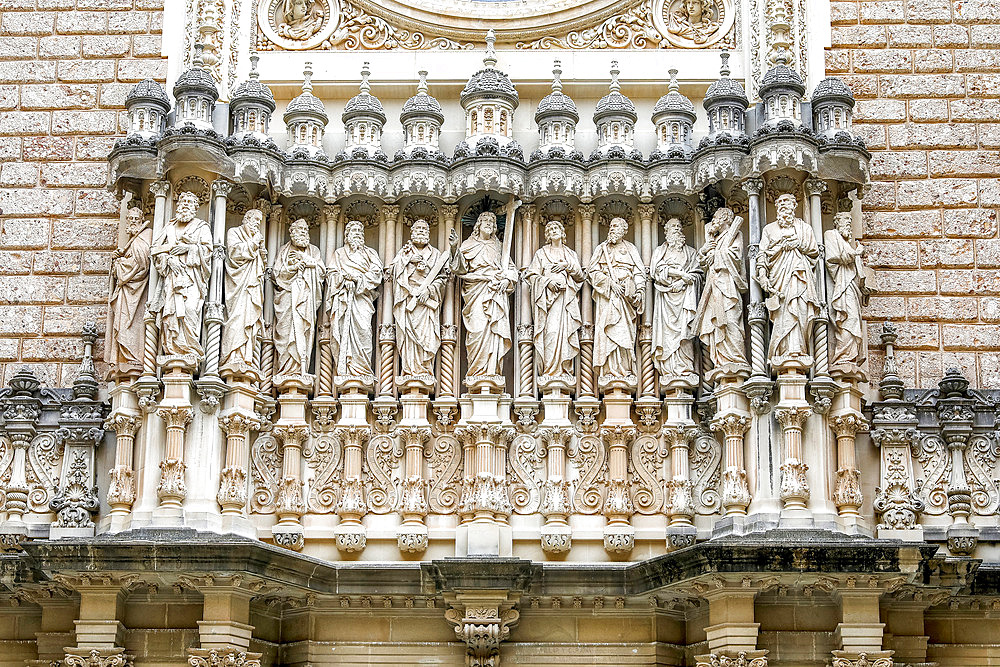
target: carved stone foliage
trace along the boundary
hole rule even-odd
[[[591,433],[585,433],[580,436],[573,447],[569,451],[570,458],[580,472],[573,498],[574,509],[583,514],[597,514],[601,509],[604,502],[604,489],[607,479],[607,469],[606,464],[607,450],[599,435]]]
[[[122,652],[113,652],[109,654],[97,649],[92,649],[86,654],[67,653],[65,658],[61,662],[62,667],[130,667],[133,663],[132,657]]]
[[[398,465],[402,455],[402,448],[397,440],[388,434],[376,434],[371,437],[368,443],[365,459],[367,496],[370,511],[377,514],[384,514],[394,511],[398,506],[401,488],[401,483]]]
[[[640,435],[633,443],[630,451],[631,467],[634,472],[633,501],[636,512],[642,514],[656,514],[662,509],[665,496],[664,488],[667,482],[663,465],[668,452],[660,438],[649,435]]]
[[[468,605],[461,609],[453,607],[447,610],[445,614],[446,619],[454,625],[456,636],[467,645],[466,662],[467,667],[500,667],[500,644],[509,637],[511,627],[517,623],[520,614],[517,609],[487,604]]]
[[[223,651],[215,649],[189,649],[188,664],[192,667],[260,667],[261,654],[234,650]]]
[[[514,438],[508,452],[508,465],[510,485],[509,498],[516,514],[531,514],[538,511],[541,498],[542,481],[540,473],[545,453],[540,440],[529,434],[521,434]]]
[[[708,515],[717,513],[722,506],[720,489],[721,473],[722,447],[717,439],[707,432],[698,432],[692,441],[689,453],[694,510],[698,514]]]

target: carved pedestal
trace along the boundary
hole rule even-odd
[[[250,447],[250,433],[260,428],[260,423],[254,410],[254,403],[256,394],[248,382],[235,381],[232,389],[226,399],[226,407],[219,421],[220,427],[226,434],[225,464],[221,472],[219,489],[216,496],[223,515],[223,530],[254,538],[257,534],[247,516],[246,510],[248,491]]]
[[[372,431],[367,419],[368,396],[358,387],[345,387],[340,399],[341,405],[341,417],[334,429],[334,437],[339,441],[344,460],[340,494],[335,509],[341,520],[334,531],[337,548],[344,553],[361,552],[367,545],[366,532],[361,520],[368,511],[362,475],[362,451],[369,441]]]
[[[607,492],[602,511],[607,520],[604,532],[604,548],[611,553],[627,553],[633,549],[635,540],[635,530],[630,522],[634,509],[631,497],[631,491],[627,476],[627,462],[628,450],[638,431],[630,419],[630,410],[632,401],[630,393],[625,388],[611,388],[605,396],[606,417],[600,429],[600,434],[608,453],[608,481]]]
[[[812,517],[807,507],[810,491],[806,475],[808,467],[803,460],[802,441],[803,426],[811,413],[811,409],[805,398],[806,379],[804,375],[793,373],[784,373],[778,378],[779,401],[774,410],[775,417],[782,428],[783,454],[781,468],[780,498],[783,504],[780,523],[787,526],[799,526],[812,525]]]
[[[425,518],[428,512],[427,493],[427,482],[423,475],[424,448],[431,440],[431,425],[427,418],[429,400],[425,386],[410,386],[409,393],[401,394],[402,418],[396,431],[402,440],[404,448],[403,485],[399,509],[402,521],[397,533],[397,544],[400,550],[407,553],[420,553],[426,550],[428,543],[428,534]]]
[[[163,458],[160,462],[160,479],[157,488],[158,506],[152,513],[152,526],[179,526],[184,524],[182,504],[187,495],[187,488],[185,479],[186,465],[184,458],[186,428],[193,418],[193,408],[191,400],[192,374],[195,367],[195,360],[187,357],[166,357],[159,360],[160,366],[164,368],[163,385],[163,398],[156,410],[157,416],[163,421],[166,433]]]
[[[691,409],[693,398],[687,391],[676,390],[669,393],[664,401],[667,415],[663,428],[663,434],[670,457],[671,476],[667,483],[665,509],[668,517],[667,536],[667,549],[675,549],[690,546],[695,542],[697,534],[693,521],[695,512],[692,482],[690,472],[690,451],[691,443],[696,433],[696,427],[691,416]]]
[[[519,596],[498,591],[494,592],[461,593],[445,596],[450,606],[445,615],[446,619],[453,625],[458,639],[466,644],[466,667],[500,667],[500,643],[509,637],[512,626],[516,625],[519,618],[519,611],[513,607]]]
[[[306,510],[301,477],[301,467],[302,449],[309,436],[309,429],[305,418],[306,414],[307,392],[314,382],[311,376],[275,377],[275,383],[279,393],[278,402],[280,406],[279,418],[273,430],[274,434],[282,443],[282,468],[277,490],[276,507],[278,522],[271,530],[275,544],[294,550],[300,550],[304,543],[303,529],[301,519]]]

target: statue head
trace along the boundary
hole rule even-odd
[[[135,236],[144,228],[144,217],[142,209],[135,207],[130,207],[126,215],[126,230],[129,236]]]
[[[628,230],[628,223],[623,217],[615,217],[610,222],[608,237],[608,241],[614,245],[623,240]]]
[[[260,227],[263,221],[263,212],[258,209],[249,209],[244,215],[242,224],[246,226],[253,235],[257,235],[259,233]]]
[[[421,248],[430,242],[430,227],[428,222],[422,218],[414,221],[411,228],[410,238],[411,242]]]
[[[683,7],[689,20],[694,23],[701,22],[704,12],[704,0],[684,0]]]
[[[355,220],[347,222],[345,236],[346,242],[350,249],[356,251],[364,246],[364,226],[362,222]]]
[[[557,241],[561,242],[566,239],[565,229],[563,223],[557,219],[550,219],[545,225],[545,238],[548,242],[552,243]]]
[[[849,212],[840,212],[836,214],[835,213],[833,221],[836,228],[843,238],[850,239],[853,234],[853,215]]]
[[[483,239],[495,237],[497,231],[497,222],[496,215],[489,211],[483,211],[477,218],[473,231],[473,237],[478,233]]]
[[[174,218],[181,223],[187,223],[195,218],[200,202],[198,196],[191,191],[181,192],[176,201]]]
[[[284,7],[284,13],[285,21],[289,23],[301,20],[307,16],[309,12],[310,0],[285,0]]]
[[[733,210],[727,207],[719,207],[713,216],[708,226],[707,230],[711,235],[716,236],[720,234],[727,229],[732,223],[735,217]]]
[[[777,222],[784,227],[790,226],[794,222],[795,216],[795,209],[797,202],[795,196],[789,193],[785,193],[776,197],[775,204],[777,215]]]
[[[675,248],[682,247],[686,241],[682,226],[681,220],[675,217],[671,217],[664,223],[665,239],[669,246]]]
[[[309,245],[309,226],[307,222],[304,218],[298,218],[289,225],[289,234],[291,242],[296,248],[307,248]]]

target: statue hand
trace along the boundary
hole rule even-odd
[[[452,229],[449,235],[449,244],[453,251],[458,248],[459,242],[459,237],[456,230]]]
[[[178,243],[173,246],[169,251],[169,255],[176,256],[185,253],[189,247],[185,244]]]
[[[117,248],[113,251],[112,256],[112,261],[116,260],[120,258],[124,255],[124,254],[122,250],[123,249]]]

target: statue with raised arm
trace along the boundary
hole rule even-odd
[[[708,378],[748,376],[750,371],[746,356],[742,296],[748,286],[744,261],[744,243],[741,229],[742,219],[725,207],[717,210],[706,227],[707,240],[698,253],[698,261],[705,275],[705,285],[692,326],[693,330],[707,347],[712,368]]]
[[[497,236],[497,221],[494,213],[487,211],[479,215],[469,238],[458,246],[458,235],[453,231],[450,239],[452,250],[452,271],[461,278],[461,290],[463,303],[462,316],[466,333],[467,375],[471,377],[499,376],[502,372],[503,359],[511,347],[510,305],[508,296],[513,290],[518,278],[516,268],[509,257],[505,257]]]
[[[559,379],[569,383],[573,377],[573,364],[580,351],[579,331],[582,324],[581,310],[578,296],[584,279],[584,275],[577,253],[565,245],[566,234],[563,224],[558,220],[551,220],[545,224],[545,238],[549,242],[535,253],[525,273],[531,292],[534,330],[533,337],[536,360],[536,371],[543,384],[545,380]]]
[[[616,381],[637,385],[636,364],[636,343],[639,315],[643,314],[646,279],[646,269],[635,245],[624,239],[629,226],[625,219],[617,217],[611,220],[607,239],[596,247],[591,258],[587,275],[592,286],[595,303],[594,366],[599,369],[599,384],[604,385]]]
[[[831,369],[854,376],[865,359],[864,337],[861,313],[867,292],[864,266],[862,262],[864,247],[853,241],[851,212],[841,212],[834,216],[835,229],[825,231],[824,238],[826,264],[833,286],[830,303],[835,344],[831,357]]]
[[[222,374],[259,379],[260,370],[256,361],[256,345],[262,331],[263,321],[264,279],[267,256],[262,230],[263,212],[257,209],[250,209],[244,215],[242,224],[229,230],[226,235],[225,292],[227,316],[224,323],[222,338]]]
[[[430,228],[427,220],[419,219],[412,223],[409,241],[402,247],[393,259],[390,268],[393,309],[393,318],[396,326],[401,374],[405,377],[433,377],[435,356],[441,344],[440,317],[445,284],[448,274],[448,255],[430,245]]]
[[[129,208],[125,217],[125,234],[127,239],[122,246],[114,251],[111,263],[111,288],[109,292],[108,313],[104,359],[109,366],[110,376],[136,375],[141,369],[144,343],[144,319],[148,288],[152,234],[149,222],[145,220],[141,208]]]
[[[327,309],[331,326],[331,348],[337,377],[360,379],[363,384],[368,385],[374,383],[374,373],[372,368],[374,303],[377,289],[383,279],[382,263],[376,251],[365,244],[363,223],[356,221],[347,222],[345,244],[336,250],[327,273]]]
[[[205,354],[199,341],[202,325],[202,310],[207,293],[212,249],[212,237],[208,222],[196,217],[199,204],[198,196],[191,192],[182,192],[177,199],[174,217],[166,225],[152,248],[153,263],[161,278],[159,291],[157,321],[160,332],[162,354],[168,356],[187,357],[197,361]]]
[[[809,352],[813,323],[819,312],[819,302],[814,271],[818,256],[818,246],[811,227],[795,216],[796,198],[791,194],[781,194],[775,201],[777,219],[763,227],[759,250],[757,279],[763,290],[770,294],[765,303],[770,313],[772,328],[768,355],[771,365],[777,369],[806,369],[812,365],[813,359]]]
[[[289,241],[278,250],[273,267],[274,303],[274,343],[277,354],[276,377],[304,376],[309,372],[321,295],[324,266],[319,249],[310,243],[308,222],[300,217],[289,225]]]
[[[652,351],[654,364],[660,375],[661,387],[694,388],[698,383],[698,377],[694,370],[693,322],[698,308],[698,289],[700,281],[697,253],[694,248],[686,244],[680,220],[672,217],[665,223],[665,242],[654,250],[651,260],[650,269],[653,286]]]

